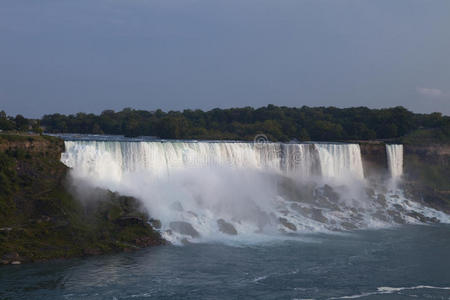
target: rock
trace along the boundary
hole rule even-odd
[[[292,231],[297,231],[297,230],[296,226],[288,221],[287,219],[283,218],[280,217],[279,220],[280,223],[284,226]]]
[[[386,206],[386,199],[384,195],[382,194],[378,194],[377,199],[377,201],[380,205],[385,206]]]
[[[5,262],[7,264],[13,261],[17,261],[19,258],[19,254],[16,252],[12,252],[10,253],[5,254],[1,257],[2,263]]]
[[[188,245],[192,244],[188,239],[184,238],[182,240],[181,238],[181,243],[184,245]]]
[[[12,261],[11,264],[14,265],[19,265],[22,263],[19,261]]]
[[[401,217],[400,212],[391,210],[388,210],[388,215],[391,216],[391,217],[394,221],[395,222],[399,224],[404,224],[406,223],[404,219]]]
[[[218,219],[220,220],[217,220],[218,228],[219,226],[219,231],[221,231],[223,233],[231,235],[237,235],[237,231],[234,226],[230,223],[229,223],[222,219]]]
[[[311,217],[315,220],[322,223],[327,223],[328,219],[323,215],[321,210],[316,208],[312,208],[311,211]]]
[[[154,245],[159,244],[157,240],[156,242],[152,237],[141,237],[134,240],[135,244],[135,245],[142,248]]]
[[[398,204],[394,204],[393,206],[396,210],[400,211],[404,211],[404,210],[403,206],[402,206]]]
[[[420,221],[424,223],[439,223],[439,220],[434,217],[433,218],[427,217],[422,214],[415,211],[409,211],[407,214],[407,215]]]
[[[374,217],[384,222],[388,222],[388,218],[385,213],[385,212],[381,210],[377,210],[373,215],[373,217]]]
[[[357,229],[357,226],[349,222],[342,222],[341,224],[344,229],[348,230],[352,230]]]
[[[194,238],[199,237],[200,235],[193,227],[190,223],[182,221],[173,221],[175,222],[170,222],[169,226],[172,230],[181,234],[188,235]]]
[[[161,221],[156,219],[150,219],[149,222],[152,227],[156,229],[161,229]]]
[[[332,187],[326,184],[325,184],[323,188],[324,195],[330,200],[335,202],[339,200],[339,198],[340,198],[338,193],[336,193]]]

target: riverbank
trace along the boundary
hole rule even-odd
[[[130,197],[125,197],[104,190],[96,189],[85,193],[89,199],[83,201],[74,198],[67,180],[68,168],[60,162],[60,156],[64,149],[64,142],[57,138],[46,136],[30,135],[0,134],[0,264],[18,264],[26,262],[43,261],[50,259],[75,257],[123,251],[128,251],[165,243],[158,232],[148,224],[148,217],[140,207],[138,201]]]

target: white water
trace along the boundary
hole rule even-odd
[[[62,161],[72,169],[71,173],[74,185],[80,188],[88,186],[104,188],[140,199],[151,216],[161,220],[163,236],[174,243],[183,239],[196,240],[225,240],[232,241],[263,240],[294,232],[329,231],[379,227],[399,223],[419,223],[417,215],[445,222],[449,221],[447,215],[422,206],[405,198],[400,190],[380,191],[369,189],[364,179],[360,150],[358,144],[330,144],[322,143],[300,144],[213,142],[182,142],[66,141],[66,151],[62,156]],[[220,229],[220,222],[227,224],[237,231],[238,235],[230,235]],[[192,233],[192,229],[201,236]]]
[[[393,179],[397,179],[401,177],[403,173],[403,145],[399,144],[387,144],[386,147],[387,160],[389,169],[391,176]]]
[[[131,172],[147,171],[158,177],[167,176],[176,171],[191,168],[218,167],[229,167],[237,169],[253,169],[305,176],[322,175],[323,177],[336,178],[349,177],[363,179],[363,170],[359,145],[355,144],[286,144],[270,143],[262,144],[226,142],[158,142],[80,141],[66,141],[66,153],[62,156],[62,161],[77,172],[86,175],[94,175],[98,178],[120,181],[124,174]]]
[[[360,148],[358,144],[317,144],[316,146],[318,150],[322,176],[337,178],[341,178],[351,174],[363,180],[364,176]]]

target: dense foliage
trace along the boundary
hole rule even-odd
[[[28,119],[23,116],[19,114],[15,117],[8,117],[4,111],[0,111],[0,130],[7,131],[13,131],[11,130],[20,131],[31,131],[37,133],[42,133],[42,130],[40,126],[40,120],[36,120]]]
[[[141,212],[140,205],[136,199],[122,196],[104,190],[96,189],[90,190],[83,202],[76,199],[66,186],[67,167],[60,162],[60,154],[64,149],[63,141],[49,136],[0,134],[0,265],[18,261],[36,261],[52,258],[61,258],[135,249],[145,246],[164,243],[159,234],[147,223],[148,219],[147,215]]]
[[[402,107],[397,107],[385,109],[371,109],[364,107],[346,108],[342,109],[334,107],[308,107],[294,108],[269,105],[256,109],[250,107],[225,109],[214,109],[209,111],[191,110],[164,112],[160,110],[152,111],[135,110],[127,108],[119,112],[108,110],[103,111],[100,115],[80,113],[73,115],[66,115],[58,114],[46,115],[39,121],[25,123],[20,115],[15,118],[0,117],[0,129],[4,129],[8,126],[18,129],[26,127],[30,128],[42,125],[47,132],[56,133],[109,134],[132,136],[153,136],[168,139],[228,139],[251,140],[258,134],[264,134],[273,141],[287,141],[295,139],[302,141],[314,140],[321,141],[388,139],[396,138],[407,135],[416,130],[433,130],[433,135],[442,139],[448,139],[450,135],[450,118],[439,113],[425,114],[416,114]]]

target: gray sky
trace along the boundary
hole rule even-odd
[[[105,109],[119,110],[125,107],[150,110],[160,108],[164,110],[201,109],[267,105],[308,106],[330,105],[343,107],[363,105],[376,108],[402,105],[416,112],[438,111],[450,115],[450,0],[184,0],[0,0],[0,108],[12,115],[21,113],[29,117],[37,117],[47,113],[100,112]]]

